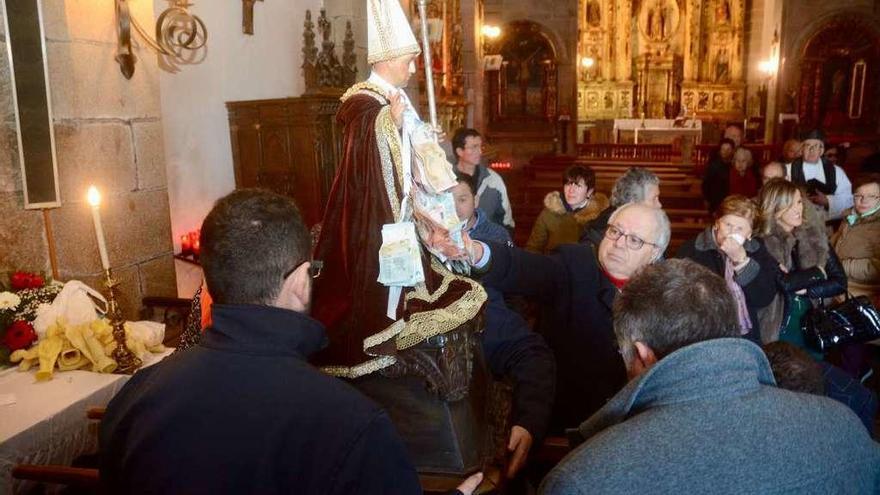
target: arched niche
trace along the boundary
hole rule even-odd
[[[502,36],[486,51],[491,55],[500,56],[500,63],[486,69],[489,128],[500,131],[543,130],[553,131],[557,113],[559,56],[556,45],[544,27],[532,21],[519,20],[508,23],[502,27]]]
[[[828,134],[840,136],[870,134],[877,131],[880,90],[880,32],[875,21],[856,14],[837,14],[816,24],[803,39],[798,66],[799,80],[797,87],[797,110],[800,115],[802,128],[823,128]]]

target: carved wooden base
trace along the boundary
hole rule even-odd
[[[397,365],[382,371],[353,381],[354,386],[380,404],[387,410],[403,439],[412,460],[420,474],[439,490],[449,482],[453,488],[466,476],[481,469],[485,473],[498,470],[503,464],[505,435],[496,430],[506,429],[506,425],[497,425],[499,417],[507,417],[509,413],[509,395],[496,393],[481,353],[478,336],[469,329],[459,329],[431,339],[415,348],[399,353]],[[494,404],[503,396],[506,404]]]

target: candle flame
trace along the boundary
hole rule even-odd
[[[101,200],[101,196],[99,190],[94,186],[90,186],[87,193],[87,198],[88,202],[91,206],[96,207],[100,205]]]

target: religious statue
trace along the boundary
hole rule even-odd
[[[731,9],[729,0],[718,0],[716,7],[716,12],[715,16],[717,25],[721,25],[730,24],[731,20]]]
[[[669,36],[668,30],[671,21],[670,16],[670,10],[663,0],[659,0],[648,10],[647,17],[647,34],[650,39],[657,41],[661,41],[665,39]]]
[[[728,52],[726,48],[721,48],[716,55],[714,83],[728,83],[730,80],[730,62]]]
[[[343,130],[342,158],[332,187],[314,256],[324,262],[324,271],[315,284],[315,317],[327,325],[330,345],[315,358],[324,371],[337,376],[355,378],[394,366],[402,351],[475,320],[487,296],[480,285],[471,279],[452,273],[435,252],[455,256],[455,245],[443,225],[430,222],[445,211],[443,187],[455,184],[451,167],[440,152],[439,158],[428,143],[434,135],[430,125],[422,122],[404,89],[415,70],[415,60],[421,49],[397,0],[368,0],[368,62],[373,67],[369,78],[346,90],[336,117]],[[434,187],[436,195],[428,193]]]
[[[601,23],[601,9],[599,4],[597,0],[590,0],[586,6],[586,17],[587,25],[594,27],[599,27]]]

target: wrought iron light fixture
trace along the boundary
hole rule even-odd
[[[188,9],[192,4],[187,0],[169,0],[170,6],[162,12],[156,20],[155,31],[155,38],[151,37],[130,14],[128,0],[115,0],[117,22],[118,52],[115,58],[124,77],[129,80],[134,73],[136,59],[132,47],[131,31],[132,27],[148,45],[161,55],[167,66],[173,70],[179,65],[197,63],[203,60],[206,53],[204,49],[207,39],[207,30],[202,20],[197,16],[190,14]]]

